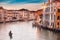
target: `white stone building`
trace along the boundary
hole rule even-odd
[[[54,28],[56,24],[55,25],[56,19],[55,21],[56,15],[56,10],[55,5],[56,7],[55,3],[52,2],[52,0],[48,0],[48,3],[46,4],[44,3],[43,16],[43,26],[46,27],[50,28]]]

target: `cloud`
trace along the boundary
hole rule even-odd
[[[6,9],[13,10],[11,9],[18,10],[23,8],[31,10],[35,10],[35,11],[42,8],[41,4],[42,5],[42,3],[40,4],[22,4],[24,5],[20,4],[11,5],[3,4],[5,5],[0,5],[2,6]]]
[[[16,10],[23,8],[31,10],[37,10],[42,8],[41,4],[42,4],[44,0],[6,0],[2,1],[0,0],[1,2],[0,1],[0,6],[2,6],[6,9],[16,9],[14,10],[18,9]],[[47,0],[45,0],[45,1],[46,1]]]

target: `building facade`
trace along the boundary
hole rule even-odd
[[[60,5],[59,7],[60,1],[56,0],[51,1],[53,0],[48,0],[48,3],[46,5],[44,2],[43,14],[43,26],[49,28],[56,29],[60,29]]]

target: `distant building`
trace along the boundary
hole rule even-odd
[[[41,23],[43,15],[43,9],[39,9],[41,10],[37,10],[37,21]]]
[[[29,10],[25,9],[21,9],[19,10],[23,20],[27,20],[29,16],[30,12]]]
[[[2,22],[6,21],[7,17],[6,15],[7,13],[6,14],[7,10],[2,7],[0,7],[0,22]]]
[[[29,18],[29,20],[35,20],[37,16],[37,11],[30,11]]]
[[[36,12],[34,11],[30,11],[26,9],[14,10],[9,10],[5,9],[2,7],[0,7],[0,22],[5,22],[6,21],[7,22],[12,21],[25,20],[35,19],[35,18],[36,14],[35,16]]]

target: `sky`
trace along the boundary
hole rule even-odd
[[[41,4],[43,4],[43,2],[47,2],[49,0],[0,0],[0,6],[2,6],[6,9],[12,10],[10,9],[12,9],[16,10],[24,8],[26,9],[33,10],[37,10],[42,8]]]

